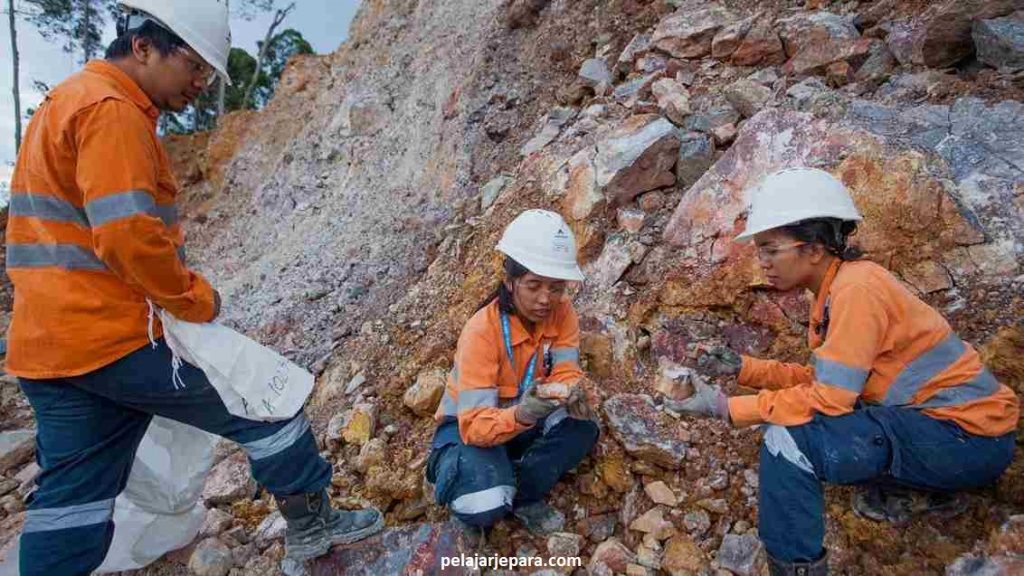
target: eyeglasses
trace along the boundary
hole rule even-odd
[[[186,47],[180,46],[176,49],[185,61],[189,68],[190,73],[195,77],[199,77],[204,78],[207,85],[211,85],[216,77],[216,70],[211,66],[194,58]]]
[[[757,256],[760,261],[767,261],[776,259],[781,253],[806,245],[808,242],[798,242],[780,246],[761,246],[757,247]]]

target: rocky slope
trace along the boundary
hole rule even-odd
[[[805,361],[806,296],[768,290],[750,247],[730,242],[744,222],[747,186],[772,170],[796,164],[824,167],[848,184],[867,219],[856,238],[861,247],[946,315],[963,337],[977,344],[1000,379],[1024,393],[1024,107],[1021,103],[1024,16],[1019,3],[1001,0],[833,2],[519,0],[365,1],[346,44],[332,55],[293,61],[274,100],[264,111],[230,117],[216,133],[168,141],[185,194],[191,260],[225,293],[227,321],[312,368],[320,377],[310,407],[327,456],[335,463],[334,494],[341,506],[370,501],[388,511],[389,532],[370,542],[338,549],[311,568],[312,573],[433,573],[442,554],[466,550],[421,481],[433,411],[461,326],[500,277],[494,245],[504,225],[528,206],[559,210],[574,226],[589,279],[575,295],[584,330],[582,355],[606,430],[594,455],[555,489],[551,499],[567,516],[565,532],[545,542],[506,522],[495,529],[486,552],[521,556],[580,555],[590,574],[762,574],[765,566],[755,532],[759,432],[681,418],[663,407],[662,398],[674,393],[671,372],[692,364],[695,347],[719,342],[758,355]],[[861,520],[849,510],[847,488],[828,489],[828,544],[837,574],[1014,574],[1024,568],[1024,449],[1013,466],[998,485],[971,494],[969,512],[952,520],[924,517],[899,528]],[[274,574],[282,525],[265,494],[255,498],[229,445],[207,489],[210,518],[202,541],[143,572],[149,574],[196,573]],[[4,409],[24,419],[24,404],[6,386]],[[17,528],[19,498],[12,498],[5,525],[7,533]]]

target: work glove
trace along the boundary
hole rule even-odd
[[[740,371],[742,367],[742,357],[732,350],[726,347],[717,346],[706,350],[699,358],[697,364],[702,372],[710,375],[719,376],[736,376]]]
[[[566,409],[570,417],[580,420],[587,420],[596,421],[597,417],[595,412],[589,403],[586,392],[583,387],[578,384],[572,387],[570,394],[566,402]]]
[[[556,400],[550,399],[544,399],[537,396],[537,389],[536,385],[531,385],[523,394],[516,408],[515,417],[521,423],[528,425],[533,425],[545,418],[559,407],[560,403]]]
[[[700,378],[693,378],[695,392],[690,398],[681,401],[666,399],[665,406],[674,412],[705,417],[713,417],[724,420],[730,421],[727,396],[716,386],[710,386]]]

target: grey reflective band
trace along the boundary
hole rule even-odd
[[[812,464],[796,443],[789,430],[785,427],[777,425],[770,425],[767,430],[764,437],[764,444],[767,451],[773,456],[780,456],[794,465],[801,470],[812,475],[816,475]]]
[[[999,389],[999,383],[988,370],[983,368],[982,372],[970,381],[949,387],[943,388],[922,403],[912,406],[917,409],[923,409],[956,406],[981,399],[996,393]]]
[[[156,205],[153,210],[152,215],[159,217],[167,227],[171,227],[178,222],[178,213],[176,205],[172,204],[168,205]]]
[[[552,365],[556,365],[563,362],[573,362],[578,364],[580,355],[578,348],[551,348]]]
[[[506,485],[500,485],[491,488],[462,495],[454,499],[449,505],[451,510],[460,514],[475,514],[489,512],[504,507],[510,508],[516,491],[515,487]]]
[[[550,431],[553,428],[569,417],[567,410],[564,406],[559,408],[547,416],[544,421],[542,434],[546,436]]]
[[[184,264],[186,261],[186,257],[187,255],[186,250],[184,246],[181,246],[177,248],[177,254],[180,261]]]
[[[815,356],[814,361],[814,379],[822,384],[838,387],[859,394],[863,392],[865,383],[869,374],[867,370],[848,366],[839,362]]]
[[[455,365],[451,371],[451,376],[454,384],[457,385],[460,379],[460,373],[458,365]]]
[[[476,408],[485,407],[496,407],[498,400],[498,392],[497,388],[486,388],[484,389],[464,389],[459,391],[457,404],[459,413]]]
[[[295,444],[311,427],[304,413],[300,413],[286,425],[271,436],[259,440],[243,443],[243,447],[251,459],[260,460],[273,456],[285,450]]]
[[[91,225],[97,227],[118,220],[141,214],[157,216],[155,200],[149,192],[139,191],[130,191],[107,196],[88,202],[85,206],[85,210]]]
[[[441,399],[442,414],[445,416],[457,417],[458,411],[458,407],[446,389]]]
[[[86,270],[107,271],[107,268],[94,252],[75,244],[9,244],[7,248],[6,263],[8,269],[57,267],[69,270]]]
[[[54,221],[74,223],[88,228],[88,222],[84,210],[60,198],[45,194],[17,193],[10,196],[9,212],[11,216],[26,217],[32,217]]]
[[[915,394],[927,383],[954,364],[965,352],[966,346],[956,334],[951,333],[943,340],[907,364],[891,384],[881,404],[889,406],[901,406],[910,404]]]
[[[114,498],[105,500],[57,508],[30,509],[26,514],[22,533],[32,533],[67,529],[106,523],[113,517]]]

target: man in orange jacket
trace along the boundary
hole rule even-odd
[[[102,61],[94,61],[50,92],[31,120],[13,177],[7,238],[7,270],[16,290],[6,369],[18,377],[37,419],[38,488],[29,502],[21,540],[20,563],[22,576],[88,575],[102,563],[113,534],[112,504],[127,482],[136,449],[154,414],[182,422],[238,442],[248,455],[254,477],[273,494],[287,523],[286,558],[293,565],[326,552],[332,544],[352,542],[381,530],[384,518],[377,510],[333,511],[326,490],[333,471],[321,457],[304,413],[280,423],[255,422],[232,416],[200,369],[185,364],[178,372],[184,388],[172,382],[172,357],[153,312],[153,304],[188,322],[209,322],[218,316],[221,300],[208,281],[185,265],[182,233],[175,207],[177,186],[155,124],[162,110],[179,112],[203,91],[216,73],[227,81],[226,66],[230,40],[227,4],[222,0],[123,0],[117,38]]]

